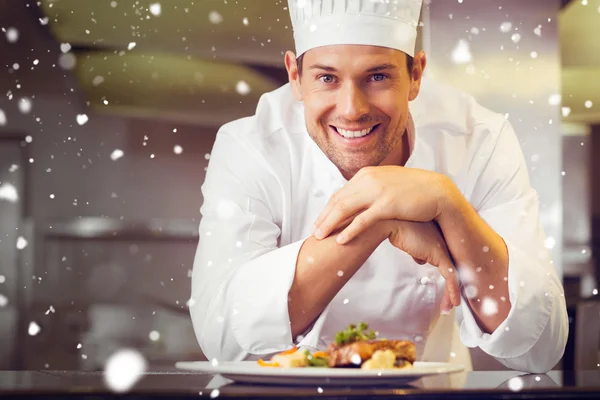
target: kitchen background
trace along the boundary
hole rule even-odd
[[[225,122],[252,114],[260,95],[288,82],[283,63],[283,51],[294,48],[286,0],[0,0],[0,299],[0,369],[102,369],[106,358],[122,347],[139,348],[152,367],[171,366],[175,361],[204,359],[192,331],[187,306],[202,198],[200,190],[216,131]],[[600,212],[600,180],[593,149],[600,148],[600,0],[428,0],[423,9],[419,46],[428,52],[428,77],[449,82],[475,95],[486,106],[506,115],[517,131],[530,169],[532,182],[540,195],[542,218],[557,269],[562,276],[572,313],[582,301],[597,299],[596,219]],[[472,351],[474,368],[493,369],[500,365],[478,352]]]

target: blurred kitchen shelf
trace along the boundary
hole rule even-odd
[[[86,217],[64,222],[51,223],[43,230],[42,234],[45,239],[54,240],[88,241],[92,240],[107,241],[139,240],[176,241],[195,241],[199,238],[198,229],[199,221],[191,220],[161,219],[154,219],[139,221],[126,221],[96,217]]]

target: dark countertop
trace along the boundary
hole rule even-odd
[[[457,399],[462,398],[509,399],[514,398],[543,399],[550,398],[555,399],[600,398],[600,369],[592,371],[552,371],[547,374],[526,374],[510,371],[477,371],[423,378],[408,385],[396,387],[335,387],[242,385],[233,383],[218,376],[176,370],[147,372],[126,395],[137,399],[153,397],[186,398],[305,398],[389,398],[402,396],[427,399],[442,398]],[[65,398],[69,397],[106,398],[116,395],[105,385],[103,372],[63,371],[0,371],[0,398],[23,397]]]

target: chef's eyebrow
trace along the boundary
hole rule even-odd
[[[387,64],[383,64],[372,67],[365,71],[369,73],[392,69],[396,69],[398,68],[395,64],[385,63]],[[334,67],[322,64],[314,64],[310,66],[309,65],[308,69],[313,70],[317,69],[329,72],[337,72],[338,70]]]

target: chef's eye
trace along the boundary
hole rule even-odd
[[[375,74],[371,76],[371,78],[372,80],[378,82],[386,80],[388,77],[387,75],[383,74]]]
[[[335,79],[336,78],[332,75],[326,74],[328,75],[323,75],[319,76],[319,78],[322,82],[327,84],[334,83]]]

